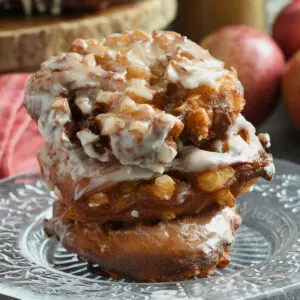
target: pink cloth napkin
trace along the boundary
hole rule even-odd
[[[0,76],[0,178],[17,174],[24,171],[27,171],[38,168],[38,165],[36,157],[37,152],[44,142],[38,131],[36,123],[29,117],[23,104],[24,98],[24,92],[25,86],[30,74],[26,73],[20,74],[9,74]]]

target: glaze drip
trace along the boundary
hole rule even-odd
[[[270,142],[267,136],[256,137],[254,127],[244,119],[240,112],[243,107],[243,90],[234,69],[226,70],[222,62],[214,58],[205,50],[185,37],[173,32],[154,31],[151,35],[138,30],[119,34],[114,34],[101,41],[76,39],[70,51],[49,59],[43,63],[40,70],[28,82],[25,100],[25,104],[32,117],[38,120],[39,128],[47,143],[56,145],[56,149],[65,148],[77,157],[76,163],[70,158],[65,168],[72,168],[72,175],[78,179],[85,174],[94,174],[102,183],[111,164],[115,167],[114,176],[109,176],[109,181],[132,180],[132,170],[136,171],[139,179],[149,179],[170,171],[177,171],[185,173],[200,172],[258,159]],[[205,150],[201,145],[213,138],[215,149]],[[71,140],[67,129],[72,125],[77,143]],[[270,178],[273,174],[274,168],[270,157],[270,165],[265,169]],[[209,135],[213,127],[223,127],[218,136],[215,132]],[[108,141],[107,146],[101,146],[105,137]],[[81,124],[93,122],[89,128]],[[75,118],[74,106],[79,115]],[[109,163],[107,168],[103,163]],[[119,174],[116,165],[120,168]],[[215,120],[219,120],[216,126]]]

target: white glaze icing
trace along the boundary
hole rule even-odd
[[[79,181],[84,178],[89,178],[91,182],[87,186],[76,189],[74,199],[79,199],[82,195],[95,189],[107,188],[119,182],[126,181],[147,180],[158,176],[159,173],[148,169],[130,165],[122,165],[114,163],[102,163],[98,160],[92,159],[87,156],[83,149],[70,149],[58,148],[55,152],[55,157],[49,158],[48,146],[44,146],[40,152],[39,157],[45,167],[46,172],[45,177],[49,177],[49,170],[51,170],[55,161],[59,160],[59,168],[57,176],[65,176],[65,174],[71,174],[73,181]],[[163,170],[166,171],[171,169],[186,173],[193,172],[200,172],[241,162],[253,161],[263,149],[258,139],[255,135],[255,128],[240,115],[236,125],[229,129],[228,134],[229,147],[228,151],[224,153],[220,153],[202,150],[192,146],[184,147],[180,152],[180,158],[174,159],[170,167]],[[246,143],[237,133],[242,129],[249,130],[250,138],[250,144]],[[265,170],[268,176],[273,177],[275,170],[274,163],[270,160],[266,165]],[[80,140],[85,140],[81,143],[86,146],[94,139],[96,139],[96,135],[91,135],[84,139],[80,136]]]
[[[228,130],[227,135],[228,151],[223,153],[208,151],[200,149],[195,146],[188,146],[183,148],[180,152],[180,158],[176,158],[173,162],[171,168],[183,172],[201,172],[210,169],[216,169],[222,166],[227,166],[232,164],[245,162],[253,160],[258,156],[261,151],[264,151],[262,146],[258,138],[255,134],[255,129],[253,125],[244,119],[243,115],[239,115],[234,125]],[[247,130],[250,139],[249,144],[237,133],[244,129]],[[223,147],[218,146],[219,150]],[[217,141],[218,143],[222,143],[221,141]],[[270,175],[271,173],[271,166],[270,168]]]
[[[217,81],[224,75],[231,76],[238,89],[240,84],[235,75],[223,68],[223,63],[210,56],[208,52],[192,42],[174,33],[165,33],[157,32],[152,35],[138,32],[129,32],[126,41],[115,41],[119,34],[112,35],[102,42],[91,40],[76,40],[73,44],[73,52],[64,53],[56,57],[52,57],[42,64],[41,69],[30,82],[28,86],[25,101],[27,108],[34,115],[43,118],[42,114],[50,114],[48,110],[43,109],[53,97],[65,93],[70,89],[94,88],[100,91],[119,92],[123,100],[129,97],[138,97],[140,102],[148,103],[156,92],[166,92],[167,84],[171,82],[176,82],[193,89],[200,85],[210,85],[217,89],[218,87]],[[151,86],[143,78],[151,75],[150,68],[155,68],[163,76],[158,84]],[[112,71],[103,70],[103,62],[95,66],[94,54],[105,58],[105,63],[109,63]],[[142,74],[142,78],[125,79],[132,69]],[[91,103],[85,102],[85,107],[94,107],[95,99],[88,99]],[[44,136],[48,142],[54,139],[52,135]],[[184,58],[185,53],[189,53],[190,59]],[[174,65],[182,69],[174,70]],[[141,36],[144,41],[136,40]],[[52,127],[50,123],[45,126]],[[162,47],[167,47],[163,52]],[[85,54],[75,53],[77,51]],[[38,97],[38,101],[33,100]]]
[[[269,134],[266,133],[264,134],[266,141],[267,139],[266,148],[270,148],[271,146],[271,139]]]
[[[38,120],[39,129],[41,133],[44,137],[51,135],[57,142],[62,144],[66,147],[71,148],[74,146],[71,143],[64,130],[63,130],[66,123],[71,121],[71,114],[69,106],[66,98],[57,97],[51,102],[49,101],[44,103],[45,105],[41,108],[43,112]],[[38,97],[32,100],[34,101],[38,101]],[[51,122],[52,126],[46,126]],[[45,95],[45,97],[49,97],[49,95]]]
[[[97,120],[101,123],[102,130],[101,134],[110,136],[110,143],[114,156],[119,160],[121,164],[128,165],[136,165],[151,170],[156,173],[163,173],[165,169],[173,160],[177,153],[175,143],[166,143],[166,137],[175,124],[180,122],[177,118],[169,114],[159,111],[154,110],[150,105],[144,104],[137,105],[131,102],[130,110],[126,112],[103,114],[97,116]]]
[[[224,242],[228,244],[232,244],[235,239],[235,235],[234,224],[241,223],[241,217],[236,213],[236,209],[232,208],[226,207],[212,218],[210,222],[205,223],[204,221],[201,227],[201,234],[202,238],[199,239],[199,236],[195,235],[195,240],[190,240],[190,236],[188,242],[194,242],[198,240],[200,242],[196,245],[196,249],[200,249],[207,255],[211,255],[212,251],[218,247],[220,241]],[[192,224],[187,224],[188,226],[192,226]],[[193,233],[193,230],[189,231]]]
[[[93,143],[97,142],[100,139],[98,135],[93,134],[89,129],[83,129],[77,133],[77,136],[80,141],[84,151],[86,155],[90,157],[98,160],[102,162],[107,162],[110,160],[109,156],[107,152],[105,152],[101,154],[94,149]]]
[[[54,145],[54,150],[51,157],[49,157],[49,145],[47,144],[41,148],[38,155],[39,159],[42,163],[45,175],[45,179],[49,182],[50,175],[49,170],[52,170],[56,161],[59,161],[58,168],[56,176],[64,178],[66,176],[71,176],[75,182],[79,181],[84,178],[90,178],[90,184],[84,187],[77,187],[74,193],[74,199],[76,200],[82,197],[85,193],[102,187],[108,188],[116,183],[126,181],[147,180],[153,178],[153,172],[146,169],[133,166],[128,166],[110,163],[110,164],[105,163],[89,158],[81,148],[75,149],[56,148]]]
[[[271,142],[270,135],[267,133],[260,133],[258,136],[263,145],[267,148],[270,148],[271,146]]]
[[[275,174],[275,167],[273,163],[271,162],[269,162],[264,168],[265,171],[268,176],[271,177]]]
[[[181,61],[170,63],[167,69],[166,73],[166,77],[170,82],[175,83],[181,83],[184,87],[188,89],[192,89],[199,86],[203,84],[215,87],[219,78],[223,76],[226,72],[224,70],[224,65],[219,61],[204,60],[204,61],[197,60],[195,59],[191,61],[186,58],[182,58]],[[190,76],[191,73],[194,76]]]
[[[64,166],[70,171],[76,181],[86,177],[91,178],[91,184],[83,190],[75,192],[78,199],[84,192],[99,186],[122,181],[148,179],[170,170],[177,170],[183,172],[200,172],[226,165],[255,159],[263,149],[261,144],[256,136],[254,127],[240,115],[236,122],[227,132],[228,152],[222,153],[223,141],[215,141],[217,147],[215,152],[202,150],[194,146],[184,146],[178,138],[176,143],[166,139],[175,125],[182,124],[179,118],[165,112],[155,109],[150,105],[154,94],[160,92],[166,93],[168,83],[177,83],[188,89],[192,89],[202,85],[207,85],[217,90],[224,76],[231,77],[238,93],[243,93],[240,82],[236,79],[236,72],[223,69],[223,63],[211,57],[209,53],[194,43],[179,35],[169,32],[155,32],[151,35],[136,30],[123,35],[115,34],[100,42],[93,40],[76,40],[73,44],[71,51],[51,58],[42,64],[41,69],[30,80],[27,86],[25,104],[30,114],[38,120],[39,128],[48,143],[57,144],[57,148],[71,149],[69,158]],[[100,135],[95,135],[87,129],[78,132],[77,136],[81,143],[83,149],[74,149],[66,134],[65,125],[71,118],[69,106],[65,105],[65,110],[54,109],[53,104],[58,97],[66,96],[70,90],[74,91],[76,104],[83,114],[88,115],[95,108],[104,104],[108,111],[95,117],[99,123]],[[101,136],[109,136],[111,149],[101,154],[95,151],[94,143],[101,141]],[[150,68],[162,76],[158,84],[150,85],[147,77],[151,75]],[[241,130],[246,130],[251,138],[249,144],[237,133]],[[271,175],[272,171],[271,165],[266,171]],[[102,162],[109,162],[108,167]],[[177,150],[180,154],[176,159]]]
[[[93,107],[90,102],[89,98],[85,97],[78,96],[75,100],[75,103],[85,116],[91,113],[93,109]]]
[[[61,143],[62,136],[66,147],[71,147],[65,132],[65,125],[70,119],[69,112],[64,115],[52,112],[50,103],[58,96],[65,95],[70,90],[74,90],[76,94],[75,102],[84,115],[88,115],[95,108],[102,103],[110,106],[108,113],[100,114],[97,118],[102,128],[101,135],[109,135],[113,154],[122,164],[137,165],[161,173],[172,161],[176,155],[176,145],[166,141],[168,134],[176,123],[181,123],[180,119],[161,111],[154,111],[150,105],[155,93],[160,92],[166,93],[168,83],[176,82],[190,89],[203,85],[209,85],[218,90],[217,81],[225,75],[232,76],[233,81],[239,86],[238,81],[234,74],[224,68],[223,63],[210,56],[208,52],[180,35],[170,32],[155,32],[151,35],[140,31],[134,31],[123,35],[117,34],[110,36],[102,42],[91,40],[76,40],[71,51],[49,59],[41,65],[41,69],[28,83],[25,101],[28,111],[34,116],[38,116],[39,128],[47,142]],[[156,73],[161,73],[161,79],[158,84],[150,85],[151,68],[156,69]],[[85,144],[84,150],[88,156],[101,160],[94,152],[91,146]],[[123,113],[129,106],[134,106],[135,116]],[[107,133],[109,127],[120,126],[120,132]],[[139,125],[133,121],[140,121]],[[142,117],[136,116],[140,115],[144,112]]]
[[[239,225],[241,222],[241,218],[237,213],[236,209],[226,207],[218,212],[202,214],[200,217],[187,217],[171,222],[161,222],[159,227],[154,237],[159,237],[159,243],[161,244],[170,238],[178,229],[180,230],[178,236],[182,237],[182,246],[186,249],[190,249],[194,252],[201,251],[205,256],[210,257],[216,249],[225,244],[229,245],[233,243],[235,238],[235,225]]]

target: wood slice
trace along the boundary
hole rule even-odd
[[[9,71],[33,70],[37,69],[40,63],[51,56],[68,49],[75,38],[93,38],[100,39],[112,33],[135,29],[139,28],[148,31],[164,28],[175,18],[177,10],[177,0],[143,0],[135,3],[119,5],[104,10],[100,12],[65,15],[59,17],[43,16],[36,16],[28,18],[21,16],[17,16],[1,17],[0,26],[0,72]]]

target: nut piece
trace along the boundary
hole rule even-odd
[[[133,121],[129,127],[129,131],[133,132],[137,132],[135,133],[145,135],[147,132],[149,128],[149,126],[146,122],[138,121]]]
[[[125,121],[120,118],[116,117],[112,115],[106,114],[108,115],[98,115],[96,118],[97,121],[100,126],[102,125],[101,134],[104,135],[112,135],[117,133],[122,129],[125,127]]]
[[[149,72],[146,68],[144,68],[132,65],[129,65],[127,69],[127,77],[128,79],[135,78],[139,78],[143,79],[148,77],[146,76],[150,77]]]
[[[75,103],[80,110],[84,115],[87,115],[91,113],[93,108],[92,107],[90,100],[88,97],[77,97],[75,101]]]
[[[236,172],[230,167],[222,169],[215,171],[210,171],[200,174],[197,178],[198,187],[202,190],[206,192],[212,192],[220,189],[224,187],[230,179],[234,176],[234,172]]]
[[[107,196],[103,193],[98,193],[100,194],[96,194],[90,197],[89,198],[89,207],[94,208],[94,207],[98,207],[104,205],[109,204],[110,202]]]
[[[55,97],[55,99],[52,104],[52,109],[55,111],[60,112],[67,113],[69,112],[69,108],[68,101],[66,98],[60,97]]]
[[[170,200],[175,190],[175,183],[173,179],[169,176],[167,175],[163,175],[155,179],[154,183],[151,187],[151,189],[154,195],[160,200]]]
[[[211,119],[212,121],[212,111],[210,110],[206,110],[205,108],[201,107],[194,110],[189,113],[186,119],[186,126],[189,133],[191,137],[192,137],[199,141],[208,138],[209,130],[212,124]]]
[[[89,53],[91,54],[86,55],[83,60],[83,64],[88,67],[95,67],[96,65],[96,61],[95,57],[93,53]]]
[[[219,205],[233,208],[234,207],[236,203],[235,202],[235,198],[227,187],[216,192],[215,200],[219,203]]]

